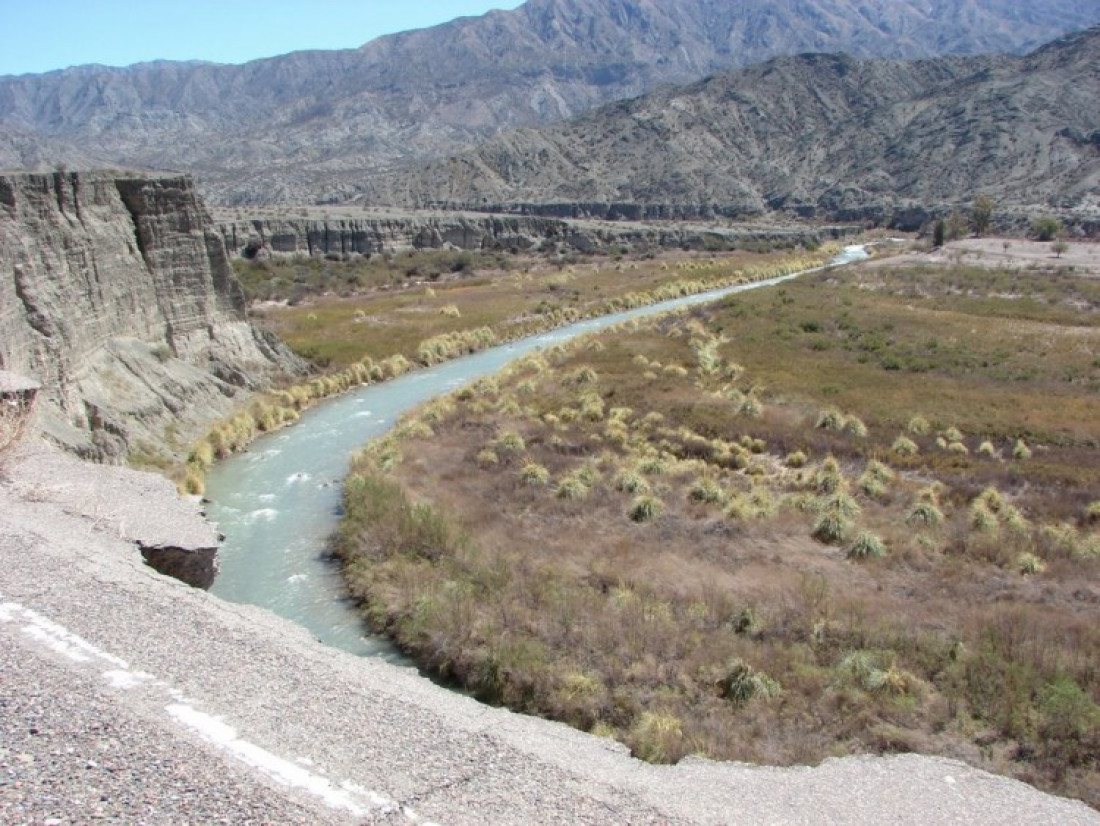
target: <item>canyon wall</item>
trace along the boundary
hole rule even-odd
[[[43,384],[37,416],[42,433],[78,454],[103,461],[118,461],[134,450],[151,456],[177,454],[212,420],[230,411],[244,393],[264,385],[274,374],[303,371],[304,367],[280,341],[250,325],[246,318],[243,292],[233,276],[224,245],[188,176],[60,171],[51,173],[0,173],[0,368],[31,376]]]
[[[467,250],[529,250],[551,244],[569,250],[584,252],[609,251],[620,248],[730,248],[754,243],[817,244],[858,230],[850,226],[783,226],[644,223],[633,221],[577,219],[540,216],[446,212],[385,214],[377,211],[360,217],[336,216],[244,218],[217,222],[228,254],[252,258],[258,254],[348,255],[353,253],[366,255],[417,249],[435,249],[449,246]]]

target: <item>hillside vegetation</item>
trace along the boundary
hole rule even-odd
[[[827,272],[660,321],[628,326],[523,360],[503,376],[478,382],[430,405],[354,460],[337,547],[349,586],[373,627],[390,635],[426,669],[486,699],[620,739],[644,760],[674,761],[688,754],[767,763],[804,763],[851,752],[915,751],[951,755],[1100,805],[1100,630],[1100,284],[1068,272],[905,268]]]

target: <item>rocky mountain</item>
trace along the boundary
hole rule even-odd
[[[781,59],[605,107],[560,125],[507,132],[470,153],[375,178],[365,198],[372,203],[439,204],[540,214],[606,217],[695,218],[715,214],[742,216],[783,209],[804,216],[911,223],[904,214],[930,204],[968,203],[981,191],[1008,205],[1097,209],[1100,187],[1100,26],[1056,41],[1024,57],[987,56],[902,62],[813,54]]]
[[[38,412],[41,428],[51,439],[86,457],[117,461],[129,450],[183,450],[206,424],[233,409],[241,392],[262,385],[273,373],[302,371],[303,364],[276,338],[251,326],[245,317],[243,291],[233,275],[221,237],[215,230],[190,178],[183,176],[154,177],[121,173],[58,173],[0,175],[0,368],[34,378],[44,386]]]
[[[1024,52],[1063,33],[1100,22],[1100,0],[1061,0],[1055,5],[1028,0],[545,0],[530,0],[521,7],[375,40],[356,50],[295,53],[238,66],[157,61],[125,68],[86,66],[45,74],[0,78],[0,165],[53,167],[54,163],[185,169],[195,173],[208,196],[219,203],[268,203],[342,200],[358,192],[365,178],[393,163],[441,156],[485,139],[506,128],[543,125],[582,113],[602,103],[633,97],[663,84],[691,82],[712,73],[784,55],[813,51],[896,58],[992,52]]]

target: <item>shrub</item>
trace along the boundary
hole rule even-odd
[[[815,474],[812,483],[814,488],[818,493],[829,494],[837,492],[845,486],[845,481],[835,457],[828,456]]]
[[[968,455],[969,451],[965,444],[956,441],[948,444],[946,449],[950,453],[958,455]]]
[[[586,498],[589,494],[589,487],[582,481],[573,474],[562,479],[558,484],[556,491],[556,495],[559,499],[570,500],[580,500]]]
[[[476,461],[479,466],[486,468],[496,466],[499,462],[499,457],[496,451],[490,448],[483,448],[476,456]]]
[[[1084,510],[1084,521],[1089,524],[1100,524],[1100,500],[1089,503]]]
[[[881,538],[872,532],[861,532],[849,546],[847,550],[847,558],[854,559],[883,558],[887,552],[886,546]]]
[[[202,469],[193,465],[189,465],[186,469],[183,485],[183,491],[187,494],[200,496],[205,493],[205,484],[204,475]]]
[[[1032,456],[1032,452],[1023,439],[1017,439],[1013,449],[1013,458],[1018,461],[1028,461]]]
[[[712,479],[705,477],[695,481],[689,490],[688,497],[691,501],[695,502],[712,504],[719,503],[722,499],[724,494],[722,488]]]
[[[1046,566],[1042,559],[1033,553],[1025,552],[1018,555],[1016,559],[1016,567],[1019,573],[1023,575],[1033,575],[1038,574],[1044,571]]]
[[[972,531],[981,534],[993,534],[998,531],[999,525],[996,514],[988,508],[986,504],[980,500],[976,500],[971,506],[969,513],[969,525]]]
[[[461,313],[459,309],[456,305],[447,305],[440,308],[439,313],[444,316],[451,318],[457,318],[461,317]]]
[[[643,474],[650,476],[666,474],[668,470],[668,464],[664,459],[655,456],[643,459],[638,465],[638,471]]]
[[[779,683],[764,673],[756,670],[739,658],[735,658],[726,665],[725,673],[718,683],[720,694],[735,706],[740,707],[755,699],[770,699],[779,695],[781,688]]]
[[[944,519],[944,515],[936,505],[931,502],[919,501],[912,506],[906,517],[906,522],[911,525],[929,527],[935,527],[941,524]]]
[[[919,448],[915,442],[903,435],[899,435],[892,444],[891,451],[900,456],[914,456],[919,452]]]
[[[860,515],[861,508],[854,498],[841,489],[831,494],[823,497],[820,508],[821,512],[837,514],[845,518],[854,518]]]
[[[203,440],[195,445],[188,456],[187,463],[190,465],[195,465],[204,470],[209,469],[213,465],[215,460],[214,451],[209,441]]]
[[[742,402],[739,408],[739,413],[749,418],[757,419],[762,417],[764,409],[762,404],[755,396],[749,395]]]
[[[1006,504],[1003,496],[1000,491],[991,486],[984,489],[976,498],[976,502],[980,503],[992,513],[998,514],[1005,508]]]
[[[684,738],[681,721],[674,715],[656,712],[643,712],[631,730],[629,739],[631,743],[633,755],[642,760],[654,763],[672,763],[682,756],[684,748]]]
[[[839,431],[843,428],[845,421],[845,416],[841,411],[835,408],[827,408],[819,412],[818,416],[815,422],[815,428],[828,430]]]
[[[598,374],[589,366],[585,365],[578,368],[564,377],[563,384],[574,386],[586,386],[596,384],[598,380]]]
[[[520,474],[521,482],[526,485],[531,486],[544,486],[549,483],[550,475],[547,469],[541,465],[533,462],[528,462],[522,468]]]
[[[895,474],[893,470],[882,462],[873,459],[867,466],[865,473],[881,482],[886,483],[891,481],[895,478]]]
[[[806,464],[808,460],[807,455],[802,451],[795,451],[788,454],[785,460],[786,466],[793,469],[803,468]]]
[[[663,507],[661,500],[654,496],[648,494],[644,494],[635,498],[631,504],[628,513],[629,518],[635,522],[642,522],[651,521],[659,516]]]
[[[964,438],[962,433],[956,426],[950,426],[940,434],[948,443],[955,442],[959,442]]]
[[[977,454],[990,458],[994,458],[996,455],[996,451],[991,441],[985,439],[979,446],[977,450]]]
[[[845,417],[842,428],[845,434],[858,438],[865,438],[868,434],[868,429],[862,420],[853,414]]]
[[[524,439],[519,434],[514,431],[506,431],[495,441],[494,445],[497,451],[501,453],[516,453],[524,451],[526,446]]]
[[[811,532],[813,538],[825,544],[840,544],[845,540],[851,529],[851,522],[839,513],[830,511],[822,513],[815,522]]]
[[[1044,215],[1035,218],[1032,222],[1031,229],[1036,240],[1043,242],[1052,241],[1058,235],[1061,230],[1061,225],[1058,219],[1049,215]]]
[[[931,425],[927,419],[918,415],[911,418],[907,425],[907,431],[913,435],[927,435],[931,429]]]
[[[624,470],[617,475],[613,483],[616,490],[624,493],[637,494],[648,493],[650,490],[650,486],[640,474],[634,471]]]

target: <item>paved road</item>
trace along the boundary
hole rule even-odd
[[[65,474],[28,479],[15,468],[0,486],[0,822],[7,824],[114,822],[137,823],[815,823],[1100,824],[1100,815],[1086,807],[950,761],[912,756],[831,760],[817,768],[779,769],[691,760],[673,768],[635,762],[617,745],[558,725],[489,708],[436,687],[406,670],[323,647],[300,629],[262,610],[225,603],[145,568],[127,535],[127,482],[123,475],[77,489]]]

